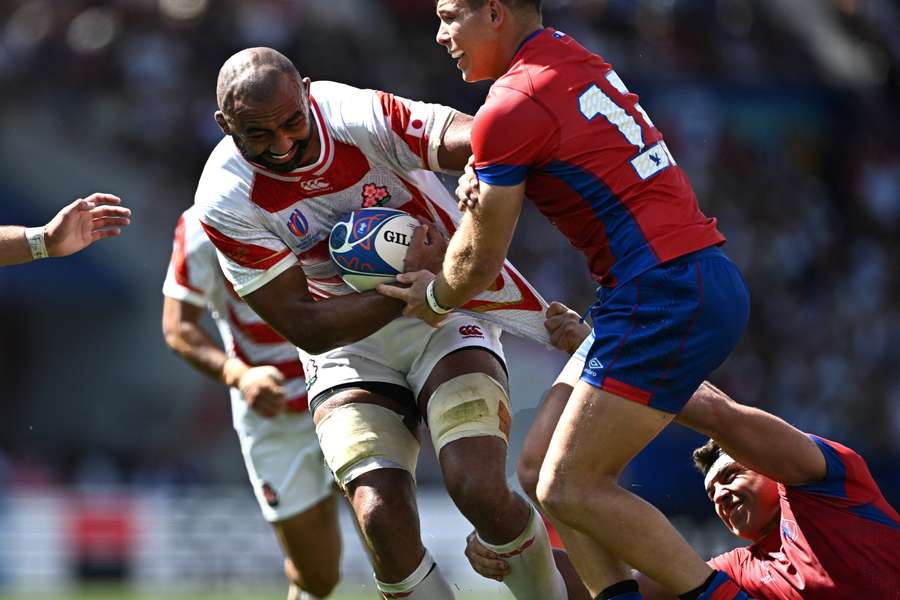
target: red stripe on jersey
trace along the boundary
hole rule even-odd
[[[709,600],[732,600],[742,591],[733,581],[729,580],[722,583],[713,593],[709,598]]]
[[[259,344],[277,344],[286,343],[286,340],[281,336],[265,322],[260,322],[254,323],[241,321],[231,306],[228,307],[229,319],[233,326],[241,332],[254,343]]]
[[[436,202],[429,199],[416,187],[408,181],[401,179],[404,185],[412,197],[411,203],[404,204],[400,208],[405,211],[414,216],[420,216],[430,221],[434,221],[436,215],[440,222],[451,235],[455,232],[456,228],[455,224],[449,213],[445,210]]]
[[[384,114],[388,119],[392,129],[421,160],[423,168],[429,169],[428,158],[429,139],[424,129],[425,123],[422,119],[413,118],[409,106],[392,94],[376,90]]]
[[[280,252],[264,247],[235,240],[206,224],[201,222],[203,228],[211,241],[222,253],[241,266],[266,271],[290,254],[290,250],[286,249]]]
[[[274,363],[253,361],[248,358],[245,351],[235,342],[232,343],[234,356],[247,364],[254,367],[259,366],[272,366],[279,370],[287,379],[293,379],[305,376],[300,362],[299,357],[289,361],[278,363]]]
[[[191,285],[190,286],[189,267],[187,260],[186,241],[185,224],[184,215],[181,215],[178,220],[175,231],[171,261],[176,282],[183,287],[202,295],[203,291]]]
[[[483,312],[500,309],[509,310],[513,310],[542,311],[542,306],[538,298],[534,295],[521,277],[514,271],[505,267],[504,265],[503,269],[513,281],[513,283],[519,291],[521,295],[521,300],[510,302],[501,302],[486,300],[471,300],[462,306],[463,308]],[[504,279],[501,273],[487,291],[495,291],[503,288],[504,284]]]
[[[339,192],[356,184],[370,171],[370,165],[367,158],[357,147],[335,141],[334,158],[325,172],[318,175],[311,172],[305,173],[293,173],[289,176],[272,176],[259,172],[255,174],[250,196],[252,202],[270,213],[278,212],[306,199]]]
[[[309,249],[302,252],[298,257],[301,265],[313,265],[331,261],[329,249],[329,241],[327,237]]]

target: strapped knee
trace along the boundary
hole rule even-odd
[[[459,439],[472,437],[487,436],[499,437],[508,443],[511,420],[509,405],[509,397],[504,387],[489,375],[477,372],[462,375],[445,382],[434,391],[429,400],[427,410],[427,417],[433,443],[437,454],[446,445]]]
[[[367,472],[382,468],[402,469],[414,476],[419,448],[419,443],[403,422],[403,416],[387,408],[375,404],[351,403],[335,408],[317,424],[316,430],[325,460],[340,485],[344,488],[352,480]]]

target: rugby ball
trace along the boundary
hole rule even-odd
[[[379,284],[394,281],[397,275],[403,272],[403,262],[414,231],[420,224],[418,220],[404,211],[387,208],[374,207],[356,210],[341,218],[332,228],[329,239],[329,249],[330,255],[343,281],[356,291],[361,292],[373,289]]]

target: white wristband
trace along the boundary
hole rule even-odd
[[[49,257],[45,242],[45,234],[44,227],[25,228],[25,236],[31,252],[32,258],[35,260],[47,258]]]
[[[436,299],[434,290],[435,280],[432,280],[426,288],[426,301],[430,309],[437,314],[446,314],[452,311],[452,308],[446,308],[440,305]]]

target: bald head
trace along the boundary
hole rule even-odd
[[[286,77],[300,85],[301,77],[293,63],[285,56],[272,48],[256,47],[240,51],[229,58],[220,69],[217,82],[217,101],[219,109],[227,115],[232,113],[236,104],[258,104],[267,100],[274,96]]]

